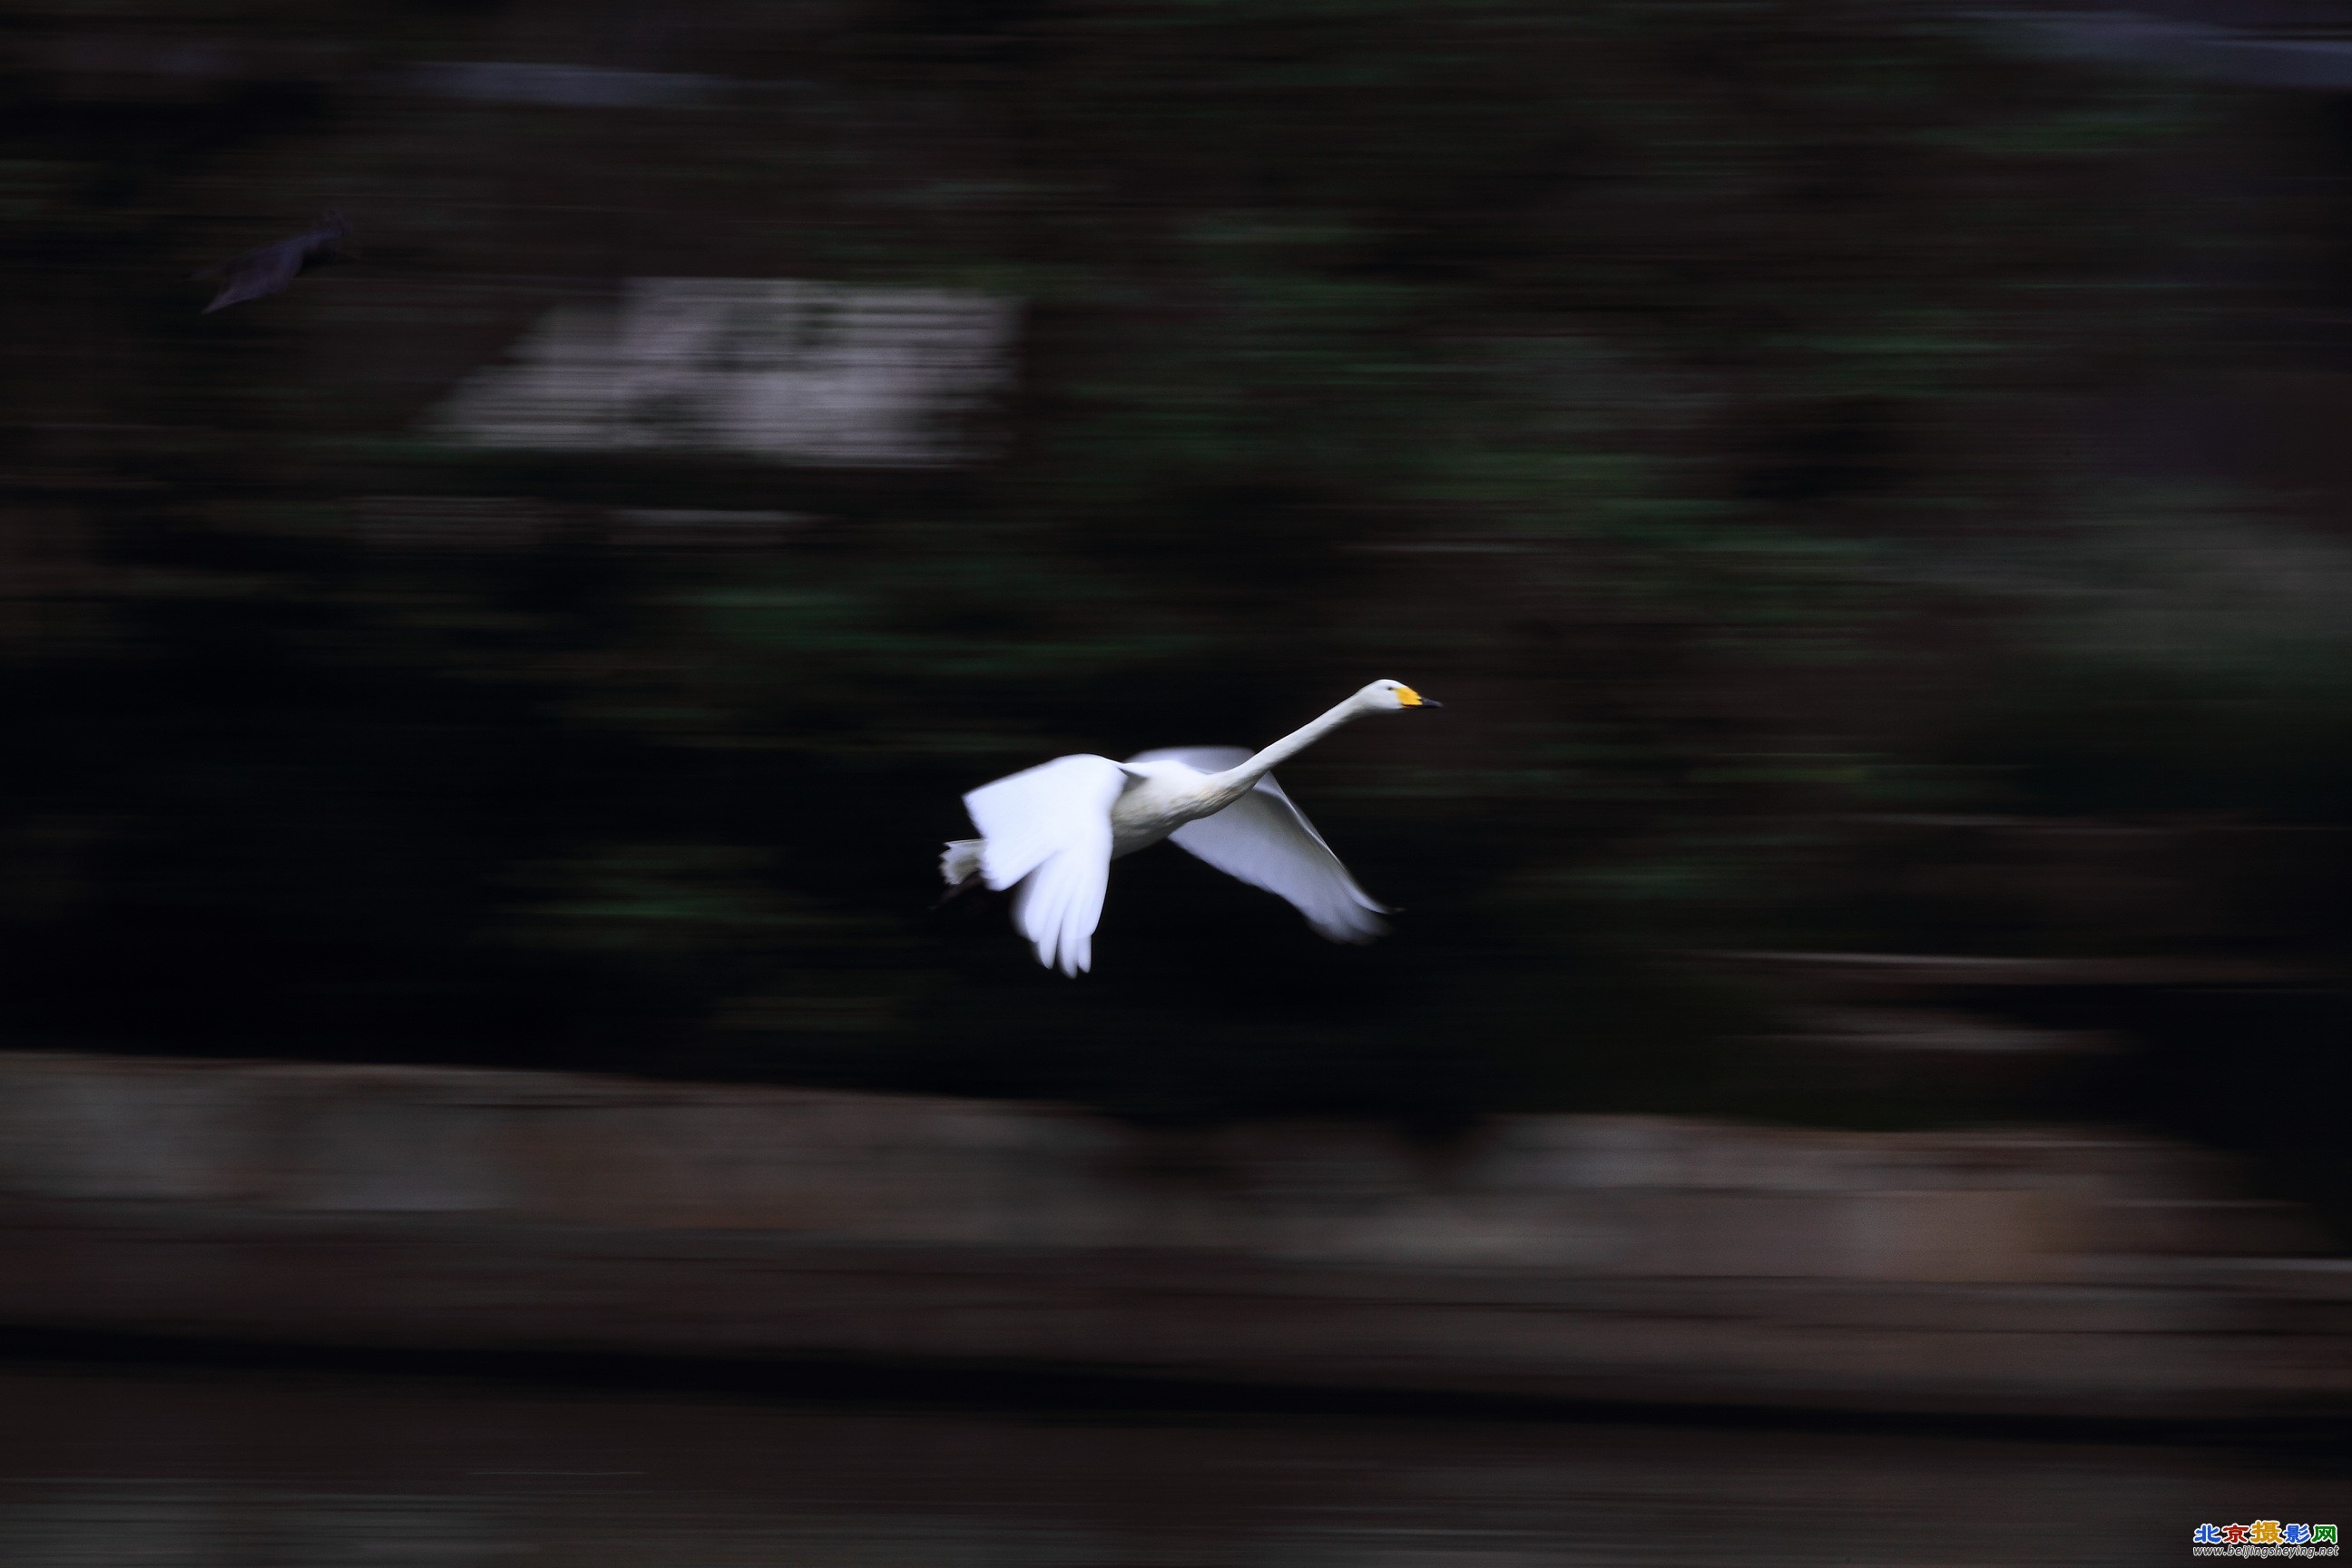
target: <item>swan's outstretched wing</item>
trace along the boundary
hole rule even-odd
[[[1041,963],[1074,976],[1091,966],[1091,935],[1097,925],[1106,890],[1112,842],[1109,812],[1128,782],[1118,763],[1097,756],[1073,754],[981,786],[963,796],[971,818],[984,838],[981,869],[990,888],[1001,890],[1020,883],[1013,908],[1015,924],[1034,945]]]
[[[1270,775],[1261,779],[1251,792],[1220,813],[1183,825],[1170,837],[1172,842],[1236,879],[1278,895],[1297,907],[1318,933],[1336,942],[1366,942],[1387,930],[1378,916],[1387,910],[1363,891],[1304,815]],[[1164,748],[1141,753],[1130,761],[1173,760],[1207,773],[1221,772],[1244,763],[1252,753],[1238,747]]]

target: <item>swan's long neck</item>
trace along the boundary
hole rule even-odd
[[[1272,769],[1361,713],[1355,697],[1351,697],[1299,729],[1270,744],[1234,768],[1209,777],[1212,786],[1229,798],[1238,798]]]

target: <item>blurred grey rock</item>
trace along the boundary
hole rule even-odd
[[[509,363],[475,374],[438,413],[437,427],[453,440],[487,447],[612,450],[674,448],[729,451],[774,460],[865,467],[924,467],[967,462],[982,454],[971,423],[1008,379],[1015,312],[1012,303],[976,292],[862,287],[781,279],[639,278],[616,308],[568,306],[551,310],[517,347]]]

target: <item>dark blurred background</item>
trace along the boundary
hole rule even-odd
[[[2132,16],[1850,4],[1336,0],[812,0],[803,4],[23,0],[1,18],[0,688],[0,1041],[21,1047],[476,1063],[1064,1100],[1158,1121],[1349,1111],[1440,1135],[1493,1110],[1653,1110],[1875,1128],[2090,1117],[2240,1150],[2267,1189],[2352,1222],[2352,1167],[2338,1134],[2352,914],[2352,60],[2341,6],[2175,8]],[[1285,781],[1370,889],[1405,910],[1379,945],[1327,947],[1286,907],[1169,851],[1118,865],[1090,977],[1043,972],[985,898],[929,910],[963,789],[1062,752],[1265,742],[1383,675],[1445,700],[1442,714],[1355,727],[1286,768]],[[348,215],[361,258],[215,314],[199,271],[334,213]]]

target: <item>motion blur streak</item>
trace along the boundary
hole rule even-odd
[[[2069,5],[1675,0],[20,0],[0,31],[0,1047],[93,1085],[173,1057],[188,1143],[101,1090],[0,1110],[0,1166],[67,1145],[126,1150],[121,1188],[0,1193],[7,1328],[131,1321],[165,1299],[226,1335],[335,1334],[254,1280],[349,1281],[363,1258],[403,1334],[478,1342],[487,1257],[541,1304],[520,1236],[557,1197],[429,1217],[274,1205],[278,1175],[387,1145],[369,1076],[394,1066],[523,1073],[421,1089],[451,1192],[600,1179],[534,1111],[685,1080],[715,1096],[694,1160],[755,1142],[726,1093],[832,1093],[845,1106],[1018,1101],[993,1127],[1080,1117],[1107,1162],[1068,1178],[1153,1200],[1154,1354],[1215,1361],[1255,1331],[1165,1285],[1241,1202],[1197,1145],[1285,1146],[1285,1246],[1323,1270],[1280,1310],[1347,1299],[1336,1236],[1364,1204],[1454,1258],[1465,1189],[1546,1239],[1477,1264],[1494,1343],[1539,1363],[1567,1342],[1510,1302],[1575,1298],[1622,1373],[1739,1404],[1744,1332],[1572,1274],[1612,1237],[1660,1269],[1808,1253],[1787,1215],[1857,1215],[1853,1256],[2025,1258],[2005,1278],[1879,1279],[1867,1322],[2080,1334],[2082,1371],[2128,1365],[2149,1312],[2229,1340],[2229,1371],[2168,1383],[2183,1420],[2259,1385],[2270,1410],[2340,1411],[2352,1095],[2352,0],[2165,0],[2141,13]],[[1084,984],[1042,971],[985,890],[931,908],[964,792],[1059,754],[1259,743],[1383,670],[1445,700],[1427,721],[1335,734],[1280,775],[1397,927],[1373,948],[1324,943],[1281,902],[1172,852],[1120,863]],[[630,1153],[668,1231],[563,1243],[651,1269],[621,1318],[672,1298],[713,1216],[758,1209],[740,1268],[781,1300],[825,1208],[677,1201],[653,1154]],[[1918,1365],[1810,1296],[1782,1314],[1784,1394],[1885,1406]],[[204,271],[317,227],[348,218],[352,257],[216,311]],[[262,1061],[365,1069],[270,1101],[233,1158],[197,1147]],[[1818,1190],[1714,1153],[1760,1126],[1821,1155]],[[1632,1126],[1673,1167],[1578,1165],[1579,1129]],[[1059,1259],[1054,1305],[1121,1344],[1085,1255]],[[2033,1152],[2032,1180],[1959,1152],[1906,1187],[1918,1144]],[[854,1327],[961,1329],[877,1287]],[[401,1321],[403,1268],[481,1294]],[[1360,1323],[1328,1339],[1367,1367],[1423,1364]],[[1499,1197],[1487,1152],[1542,1144],[1551,1163]],[[984,1308],[971,1321],[1047,1342],[1046,1307]],[[877,1246],[872,1279],[963,1277]],[[266,1467],[205,1495],[225,1509],[277,1484]],[[2252,1496],[2214,1499],[2210,1518],[2294,1517]],[[1362,1554],[1302,1523],[1301,1554]],[[968,1278],[1028,1278],[993,1252]]]

